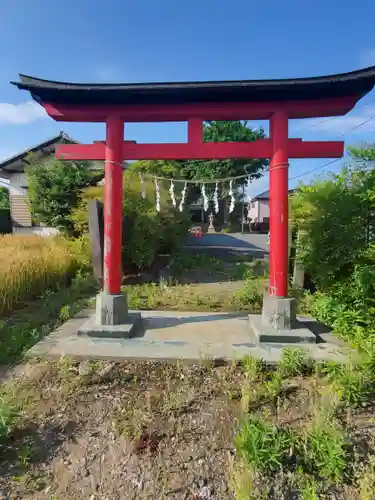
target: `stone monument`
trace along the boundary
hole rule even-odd
[[[214,216],[212,212],[211,212],[208,218],[209,222],[208,231],[208,233],[215,233],[216,231],[214,225]]]

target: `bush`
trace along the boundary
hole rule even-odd
[[[54,289],[60,284],[67,283],[77,270],[79,265],[75,256],[71,253],[63,240],[59,238],[44,238],[36,236],[21,236],[5,235],[0,237],[0,250],[2,262],[0,269],[0,315],[10,312],[14,308],[21,305],[26,301],[37,297],[47,289]]]
[[[183,213],[172,207],[168,197],[168,191],[161,186],[161,212],[156,212],[155,205],[155,185],[151,182],[145,180],[145,186],[147,197],[143,199],[138,175],[130,172],[124,175],[124,198],[123,202],[124,230],[123,259],[125,266],[130,264],[139,268],[147,268],[154,262],[158,254],[172,252],[185,236],[188,230],[189,222],[187,214]],[[77,209],[73,211],[71,218],[75,231],[83,236],[88,230],[88,217],[87,206],[90,201],[96,199],[103,201],[105,190],[101,187],[91,187],[84,190],[81,195],[81,199]]]
[[[309,186],[301,186],[293,196],[292,201],[292,214],[294,226],[299,232],[298,244],[299,248],[298,256],[308,273],[319,288],[326,288],[346,279],[353,271],[357,265],[362,265],[364,256],[367,252],[371,226],[370,222],[373,215],[373,201],[375,190],[375,172],[354,168],[350,169],[346,168],[340,174],[332,175],[329,179],[318,180]]]

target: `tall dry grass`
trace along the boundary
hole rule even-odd
[[[26,301],[37,297],[47,290],[56,288],[58,284],[65,284],[78,268],[77,259],[61,238],[45,238],[33,236],[0,235],[0,317],[15,308],[21,306]]]

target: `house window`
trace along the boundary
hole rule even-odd
[[[252,202],[251,204],[251,208],[255,208],[255,202]]]

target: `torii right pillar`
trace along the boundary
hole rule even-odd
[[[259,342],[274,343],[316,343],[316,337],[312,332],[297,321],[296,314],[296,304],[295,299],[288,297],[288,267],[289,254],[288,250],[289,230],[288,197],[288,114],[284,111],[276,111],[270,118],[270,137],[272,145],[272,155],[270,159],[269,177],[270,193],[270,222],[269,289],[264,293],[261,317],[254,315],[250,315],[250,320],[254,332]]]

